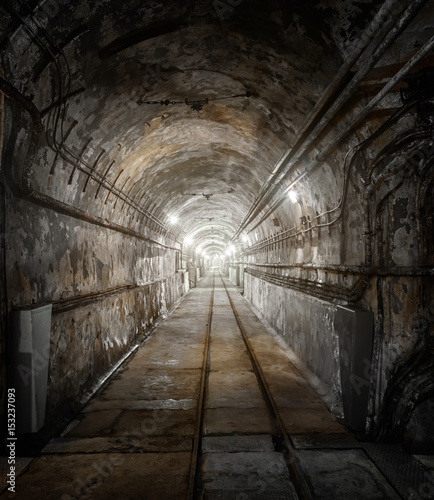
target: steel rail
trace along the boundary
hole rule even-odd
[[[210,300],[208,317],[206,334],[204,355],[202,367],[200,384],[198,402],[196,411],[195,428],[193,442],[193,448],[190,461],[190,470],[187,500],[192,500],[199,498],[199,494],[200,462],[202,435],[203,423],[205,407],[205,400],[206,388],[210,367],[210,361],[209,357],[210,349],[210,341],[214,302],[215,282],[215,276],[213,272],[213,282],[212,291],[210,295]]]
[[[272,395],[260,366],[257,358],[254,352],[232,298],[219,271],[219,275],[225,290],[244,343],[261,391],[269,412],[274,424],[275,429],[278,433],[277,437],[283,440],[284,445],[287,451],[284,456],[287,464],[293,485],[300,500],[309,500],[314,499],[312,495],[305,479],[301,467],[296,460],[294,449],[279,413],[277,405]]]

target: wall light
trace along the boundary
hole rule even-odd
[[[179,220],[177,216],[173,215],[172,215],[170,216],[169,217],[169,223],[172,224],[176,224],[178,221]]]
[[[290,190],[288,193],[288,195],[290,199],[293,204],[298,203],[298,197],[299,199],[298,193],[294,190]]]

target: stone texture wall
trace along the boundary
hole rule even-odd
[[[338,335],[334,327],[334,319],[337,309],[336,305],[322,300],[293,290],[269,283],[248,273],[244,274],[245,297],[275,331],[282,337],[285,342],[308,368],[324,383],[332,390],[335,396],[341,399],[341,387],[339,363],[339,346]]]
[[[52,330],[50,352],[49,382],[46,421],[54,421],[60,414],[66,417],[73,415],[80,405],[80,401],[92,385],[139,340],[146,336],[156,321],[166,316],[184,293],[184,274],[180,272],[167,278],[152,283],[111,294],[106,297],[91,299],[70,309],[66,307],[55,309],[52,318]]]
[[[6,271],[8,310],[45,303],[53,303],[52,327],[50,345],[39,356],[39,363],[49,363],[49,378],[46,421],[48,427],[55,426],[64,419],[70,418],[79,408],[82,399],[99,378],[149,332],[155,322],[167,314],[188,289],[188,275],[175,269],[175,250],[156,244],[152,244],[63,215],[14,198],[8,198],[9,216],[7,220]]]

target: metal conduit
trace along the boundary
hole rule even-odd
[[[42,123],[39,112],[35,106],[17,90],[0,76],[0,91],[28,112],[32,119],[32,130],[30,142],[24,162],[24,166],[20,186],[17,185],[11,174],[5,176],[9,187],[15,196],[25,199],[38,205],[89,223],[110,229],[146,242],[152,244],[171,250],[178,250],[177,248],[168,246],[150,238],[146,237],[134,230],[107,220],[97,216],[93,216],[84,211],[66,204],[54,198],[39,192],[35,192],[31,183],[31,176],[33,164],[33,159],[36,154],[39,147],[39,138],[42,131]]]
[[[250,230],[253,230],[265,221],[279,206],[287,193],[300,181],[328,157],[328,156],[350,132],[352,129],[356,128],[381,100],[389,93],[391,89],[411,71],[414,66],[434,48],[434,35],[400,70],[367,105],[361,113],[352,121],[350,125],[343,130],[323,151],[317,155],[316,159],[309,164],[302,173],[297,176],[285,189],[278,199],[269,209],[262,219]]]
[[[376,267],[360,265],[335,265],[331,264],[327,265],[305,264],[295,264],[289,265],[260,263],[248,263],[244,264],[249,267],[253,266],[262,268],[277,269],[292,269],[306,271],[322,271],[343,274],[357,274],[371,276],[382,276],[419,277],[429,277],[434,276],[434,268],[431,266],[412,266],[390,267]]]
[[[359,40],[355,47],[351,57],[344,63],[336,77],[323,94],[307,117],[301,128],[297,133],[295,145],[283,155],[262,187],[257,197],[245,218],[242,222],[239,230],[234,237],[235,239],[242,230],[241,226],[246,225],[249,217],[270,190],[277,182],[277,176],[285,175],[290,167],[288,164],[290,160],[307,139],[315,126],[327,110],[325,109],[328,104],[332,104],[332,100],[336,95],[340,88],[348,79],[351,75],[351,69],[360,58],[379,31],[384,25],[384,17],[392,11],[401,8],[403,3],[398,0],[386,0]],[[401,10],[398,10],[395,15],[390,17],[390,24],[396,21]]]
[[[257,217],[264,207],[265,203],[258,206],[270,190],[274,186],[292,169],[294,165],[307,150],[312,149],[320,133],[330,121],[355,92],[365,76],[378,61],[389,47],[420,10],[427,0],[416,0],[411,2],[404,13],[391,18],[393,25],[391,29],[385,36],[371,55],[367,58],[351,81],[328,110],[318,109],[315,113],[315,107],[308,119],[311,123],[303,127],[301,132],[304,134],[309,130],[308,134],[301,143],[301,136],[295,146],[281,162],[285,161],[284,165],[279,166],[272,175],[272,179],[267,179],[265,188],[261,189],[259,196],[240,225],[231,241],[237,238],[244,228]],[[385,2],[385,3],[367,29],[365,36],[371,43],[373,36],[367,32],[378,26],[380,21],[384,21],[383,17],[395,2]],[[333,82],[330,87],[334,88],[335,93],[349,73],[351,68],[348,68],[345,73],[341,71],[338,76],[340,82]],[[312,133],[314,134],[306,146],[300,150],[301,146]],[[346,134],[350,132],[352,124],[346,127]],[[365,44],[361,43],[359,48],[362,54],[366,47],[360,49]],[[315,120],[320,122],[313,124]],[[328,99],[332,98],[332,93]],[[322,102],[322,107],[326,103]]]
[[[398,0],[386,0],[359,40],[350,58],[344,63],[336,77],[320,98],[306,119],[297,135],[299,138],[294,146],[277,165],[267,182],[272,181],[271,177],[276,177],[275,184],[286,174],[290,167],[288,163],[294,154],[302,145],[314,128],[315,124],[315,120],[321,117],[321,112],[329,111],[323,109],[337,94],[342,86],[351,75],[350,71],[359,60],[363,53],[374,38],[384,26],[384,18],[389,16],[389,24],[394,23],[398,18],[403,8],[402,2]]]

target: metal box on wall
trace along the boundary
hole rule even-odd
[[[374,317],[372,312],[359,308],[348,306],[338,306],[334,321],[334,325],[339,341],[339,358],[342,394],[342,399],[345,421],[351,429],[363,432],[365,428],[366,422],[370,380],[370,372],[373,342]]]
[[[15,387],[16,395],[16,424],[18,433],[35,433],[44,425],[48,377],[52,304],[42,306],[23,308],[12,311],[12,334],[9,344],[11,352],[11,387]]]

